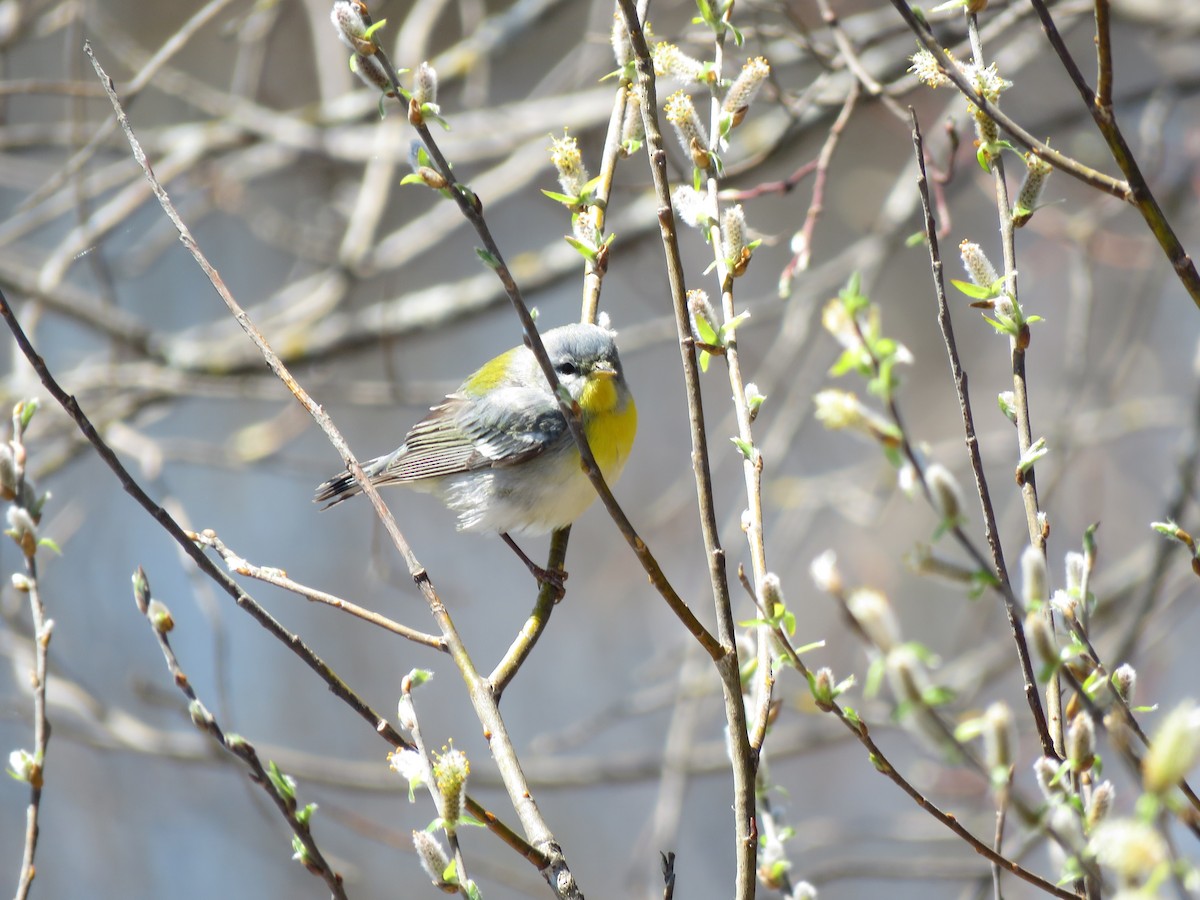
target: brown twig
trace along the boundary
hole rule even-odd
[[[1085,97],[1096,124],[1108,143],[1114,159],[1126,177],[1124,181],[1114,179],[1086,166],[1039,141],[973,88],[961,74],[924,23],[919,20],[904,0],[890,1],[926,49],[936,58],[948,77],[964,95],[992,118],[1020,144],[1033,151],[1041,158],[1075,178],[1137,207],[1194,303],[1200,307],[1200,275],[1178,239],[1145,181],[1130,148],[1116,124],[1111,107],[1101,109],[1093,103],[1090,95]],[[1042,0],[1030,0],[1052,43],[1065,63],[1069,56]],[[1096,22],[1101,26],[1108,21],[1103,15]],[[1101,44],[1109,39],[1106,35],[1097,37]],[[1081,74],[1076,81],[1077,86],[1083,83]],[[1067,71],[1078,68],[1071,62]]]
[[[551,615],[559,599],[557,589],[551,583],[543,583],[540,587],[533,607],[520,633],[486,679],[498,701],[505,690],[533,649],[548,624]],[[553,532],[546,567],[549,571],[560,570],[564,567],[571,528],[567,527]]]
[[[867,751],[873,767],[894,783],[918,805],[967,843],[973,850],[994,864],[1061,900],[1077,900],[1078,895],[1057,886],[1002,855],[963,826],[955,815],[945,812],[930,800],[916,787],[901,775],[874,741],[866,723],[857,713],[851,714],[833,699],[825,700],[817,699],[818,708],[836,717],[859,741]],[[779,626],[773,626],[774,636],[793,667],[812,685],[814,681],[814,675],[797,654],[788,637]]]
[[[144,572],[140,567],[134,577],[135,598],[140,611],[145,615],[158,642],[173,681],[187,699],[189,712],[193,723],[230,753],[244,762],[250,770],[250,778],[262,788],[288,824],[298,842],[297,857],[311,873],[324,879],[334,898],[347,899],[341,877],[325,859],[316,843],[308,822],[309,811],[299,809],[295,796],[295,786],[289,778],[276,770],[270,773],[263,766],[253,745],[243,737],[227,734],[195,693],[169,642],[168,633],[174,626],[166,607],[153,598]]]
[[[26,476],[27,451],[24,442],[24,431],[35,409],[22,402],[15,407],[12,418],[13,435],[5,452],[11,465],[12,483],[4,486],[13,492],[8,534],[13,537],[21,551],[25,571],[23,576],[14,576],[13,583],[18,590],[27,594],[33,629],[32,635],[34,664],[29,676],[32,690],[34,735],[33,750],[22,770],[16,773],[30,788],[23,847],[15,897],[24,900],[29,896],[37,871],[35,863],[40,831],[41,805],[49,741],[51,733],[46,700],[48,648],[53,629],[53,621],[48,619],[41,595],[36,557],[40,543],[35,530],[41,519],[39,500]]]
[[[946,75],[965,97],[986,113],[1022,145],[1056,167],[1082,182],[1127,202],[1130,200],[1130,186],[1125,182],[1099,172],[1056,150],[1033,136],[974,88],[946,53],[928,27],[918,18],[904,0],[891,0],[893,5],[921,43],[937,60]]]
[[[967,385],[967,375],[961,364],[945,292],[943,269],[924,165],[923,140],[915,112],[910,109],[912,135],[918,168],[918,188],[921,199],[938,311],[938,321],[946,348],[963,422],[965,442],[974,477],[984,519],[985,536],[992,556],[993,570],[1000,584],[1006,613],[1023,674],[1024,690],[1045,755],[1058,757],[1049,732],[1018,608],[1011,588],[979,447]]]
[[[746,899],[754,895],[756,847],[753,829],[753,775],[756,765],[748,744],[746,711],[742,696],[725,554],[721,546],[712,489],[710,462],[699,382],[699,371],[689,323],[684,278],[670,196],[666,155],[658,119],[656,86],[649,51],[633,0],[618,0],[635,54],[647,150],[658,208],[658,217],[679,342],[688,408],[692,445],[692,466],[696,483],[699,512],[720,641],[709,650],[721,680],[733,762],[735,850],[737,861],[734,896]]]
[[[189,537],[199,545],[212,549],[224,562],[231,571],[288,590],[309,600],[330,606],[413,642],[443,652],[448,650],[444,638],[420,632],[377,613],[323,591],[317,590],[294,581],[281,569],[256,565],[241,557],[228,548],[212,529],[206,529],[200,532],[188,532]]]
[[[807,271],[809,266],[816,225],[824,209],[824,198],[830,165],[835,151],[855,109],[860,93],[859,84],[856,80],[852,85],[836,119],[831,126],[815,163],[815,172],[810,202],[803,224],[793,241],[799,247],[780,273],[780,285],[788,285],[799,273]]]

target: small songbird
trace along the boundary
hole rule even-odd
[[[566,573],[550,573],[533,563],[510,538],[515,534],[539,535],[567,526],[581,515],[597,495],[582,466],[580,454],[549,385],[530,348],[521,345],[488,361],[409,430],[401,447],[362,465],[373,485],[404,485],[432,493],[458,514],[458,530],[499,533],[540,580],[560,584]],[[596,324],[571,324],[547,331],[541,337],[561,385],[579,406],[588,443],[607,484],[612,485],[620,475],[631,451],[637,428],[637,410],[622,371],[613,331]],[[353,476],[346,471],[318,486],[315,500],[332,506],[361,491]]]

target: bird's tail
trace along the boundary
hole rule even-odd
[[[327,504],[322,509],[327,509],[360,493],[361,488],[351,473],[347,471],[337,475],[322,483],[316,489],[314,502]],[[391,454],[364,462],[361,467],[372,483],[379,484],[382,473],[404,448],[402,447]]]
[[[340,502],[361,493],[361,489],[351,472],[347,471],[336,476],[320,484],[316,490],[314,502],[327,504],[322,509],[327,509]]]

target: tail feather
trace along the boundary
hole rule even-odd
[[[320,484],[316,490],[314,502],[327,504],[322,509],[327,509],[362,492],[361,488],[350,471],[345,471]],[[372,483],[377,485],[389,483],[384,473],[392,462],[406,449],[402,446],[392,453],[366,461],[362,465],[365,474]]]
[[[314,502],[327,504],[322,509],[327,509],[362,492],[361,489],[351,473],[347,471],[336,476],[324,482],[317,487]]]

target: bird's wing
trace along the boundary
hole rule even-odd
[[[485,401],[459,393],[450,395],[411,429],[406,438],[403,450],[386,468],[383,479],[388,482],[404,482],[520,463],[539,455],[567,435],[566,422],[546,391],[527,387],[506,387],[493,390]]]

